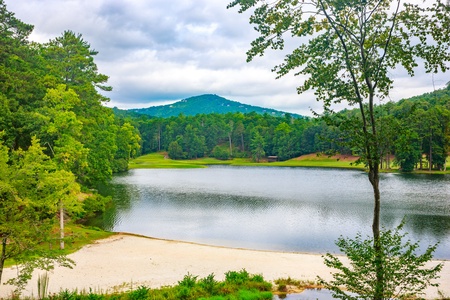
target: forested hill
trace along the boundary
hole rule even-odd
[[[172,104],[138,109],[130,109],[129,111],[156,117],[163,117],[163,118],[175,116],[182,114],[188,116],[194,116],[198,114],[206,114],[215,113],[222,114],[239,112],[244,113],[256,112],[258,114],[264,114],[266,113],[273,116],[284,116],[286,112],[279,111],[272,109],[249,105],[226,99],[217,95],[209,94],[197,96],[184,99]],[[288,113],[295,118],[304,118],[301,115]]]

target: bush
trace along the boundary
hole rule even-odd
[[[403,222],[394,230],[381,230],[380,241],[382,254],[383,278],[382,287],[383,299],[409,299],[421,294],[427,286],[437,286],[430,282],[439,277],[438,274],[444,265],[438,264],[430,269],[424,268],[425,264],[431,260],[437,245],[429,246],[422,255],[415,255],[420,244],[409,241],[403,242],[406,235],[399,233],[405,223]],[[362,239],[359,233],[355,239],[339,238],[336,244],[339,248],[350,260],[349,267],[338,258],[328,253],[324,257],[326,266],[340,271],[333,274],[334,281],[328,282],[319,277],[319,281],[328,289],[332,290],[335,298],[356,300],[361,299],[374,299],[376,288],[380,288],[376,280],[376,274],[375,251],[372,238]],[[353,296],[341,290],[343,286],[348,292],[358,294]]]
[[[168,154],[169,158],[174,159],[182,159],[186,158],[186,153],[184,153],[182,148],[177,141],[174,141],[170,143],[168,149]]]
[[[228,149],[224,147],[219,146],[215,146],[213,149],[212,153],[212,157],[213,157],[220,160],[226,160],[230,159],[230,154]]]

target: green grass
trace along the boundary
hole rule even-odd
[[[188,273],[176,286],[167,286],[156,289],[151,289],[145,286],[140,286],[137,288],[123,292],[106,293],[98,292],[72,291],[64,290],[57,294],[51,295],[44,299],[53,300],[64,300],[68,299],[79,300],[89,299],[108,300],[143,300],[147,299],[188,300],[200,299],[219,300],[230,300],[234,299],[249,300],[267,300],[272,299],[272,286],[270,282],[265,281],[261,275],[250,275],[245,269],[238,272],[234,271],[226,272],[224,281],[216,281],[213,273],[201,279]]]
[[[364,164],[354,164],[355,158],[349,157],[330,157],[326,155],[321,155],[311,154],[285,161],[273,162],[255,162],[248,158],[235,158],[228,160],[220,160],[213,158],[204,158],[184,160],[174,160],[167,158],[166,154],[161,152],[144,155],[130,161],[129,166],[130,169],[146,168],[148,169],[153,168],[204,168],[210,165],[250,166],[265,166],[288,167],[309,167],[332,168],[365,170]],[[424,170],[417,170],[412,173],[429,174],[450,174],[450,166],[447,171],[438,171],[434,170],[431,172]],[[383,169],[379,172],[390,172],[388,173],[400,172],[397,166],[392,165],[390,170]],[[450,158],[447,158],[447,164],[450,165]]]
[[[203,168],[209,165],[220,165],[243,166],[267,166],[290,167],[318,167],[341,168],[364,169],[363,165],[352,165],[349,161],[339,160],[334,158],[330,158],[326,156],[313,157],[309,157],[305,159],[293,159],[281,162],[255,162],[248,158],[236,158],[229,160],[220,160],[213,158],[204,158],[185,160],[174,160],[165,157],[164,153],[151,153],[137,158],[130,161],[129,168],[131,169],[146,168]]]
[[[105,231],[96,227],[92,227],[75,224],[65,224],[65,248],[63,251],[64,254],[69,254],[74,252],[80,249],[86,245],[91,244],[97,240],[108,238],[116,233]],[[54,247],[59,247],[59,241],[55,241]]]
[[[82,225],[76,224],[65,224],[65,250],[58,250],[60,254],[68,255],[75,252],[81,248],[86,245],[91,244],[97,240],[103,239],[111,236],[115,234],[115,233],[102,230],[98,228],[92,227],[87,227]],[[55,228],[53,233],[55,237],[50,244],[46,243],[40,246],[44,248],[58,249],[60,244],[58,238],[59,232],[59,228]],[[12,267],[16,262],[10,259],[5,261],[5,267]]]

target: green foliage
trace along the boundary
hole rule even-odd
[[[168,149],[168,156],[172,159],[182,159],[186,157],[185,152],[184,154],[183,150],[177,141],[174,141],[170,143]]]
[[[191,300],[203,299],[216,300],[233,300],[237,299],[246,300],[255,300],[272,299],[271,284],[265,281],[261,275],[253,275],[249,274],[244,270],[237,272],[227,272],[229,279],[221,282],[214,279],[214,274],[211,274],[204,278],[198,279],[198,277],[188,273],[177,285],[172,287],[168,286],[162,287],[158,289],[151,289],[145,286],[141,286],[134,290],[120,293],[109,294],[95,293],[91,291],[87,293],[66,290],[54,295],[50,295],[45,299],[54,300],[83,300],[87,299],[124,300],[152,299],[153,300],[178,300],[182,299]]]
[[[111,197],[107,197],[97,194],[92,194],[83,200],[82,205],[83,210],[81,214],[77,215],[77,218],[81,218],[84,219],[88,218],[105,211],[107,204],[111,202]]]
[[[393,85],[393,80],[390,76],[390,70],[399,67],[404,68],[412,77],[419,61],[424,63],[426,72],[444,72],[450,69],[450,5],[446,5],[443,0],[429,1],[428,5],[424,6],[390,0],[382,1],[371,0],[365,1],[354,0],[346,1],[325,0],[311,1],[286,0],[269,2],[256,0],[233,0],[227,8],[239,7],[239,13],[251,10],[250,22],[258,34],[247,53],[248,61],[265,54],[266,49],[283,50],[285,45],[285,38],[298,43],[273,70],[281,77],[291,72],[303,78],[297,90],[300,94],[311,89],[319,101],[323,102],[324,114],[327,120],[332,120],[333,105],[344,101],[350,105],[356,105],[359,111],[358,115],[341,115],[340,128],[349,133],[349,145],[358,155],[368,169],[368,178],[373,188],[374,202],[374,212],[372,226],[375,259],[371,260],[375,269],[373,274],[375,282],[373,299],[381,300],[385,294],[384,275],[385,263],[381,246],[380,225],[381,203],[379,180],[379,169],[386,146],[381,133],[387,133],[380,125],[375,103],[379,99],[387,98]],[[434,126],[429,129],[429,153],[430,171],[432,163],[433,133],[439,133],[438,126]],[[438,165],[445,163],[446,154],[439,159]]]
[[[227,147],[220,146],[218,145],[214,147],[212,152],[211,157],[213,157],[220,160],[226,160],[230,159],[230,155],[229,150]]]
[[[128,299],[131,300],[143,300],[148,299],[149,289],[150,291],[150,289],[144,286],[137,287],[139,288],[128,293]]]
[[[250,147],[252,154],[253,160],[257,162],[259,162],[265,155],[264,147],[266,146],[265,142],[261,134],[257,131],[255,131],[253,137],[251,141]]]
[[[55,263],[70,267],[72,262],[54,250],[44,250],[40,245],[44,243],[49,243],[54,238],[52,234],[53,222],[58,206],[61,201],[65,203],[70,212],[78,211],[80,207],[74,196],[79,189],[71,173],[57,169],[48,156],[43,153],[44,148],[39,145],[39,140],[33,138],[32,144],[26,152],[20,149],[13,153],[12,158],[9,157],[7,148],[0,143],[0,198],[0,235],[1,239],[0,270],[0,277],[6,259],[11,259],[17,263],[17,277],[8,281],[17,287],[17,293],[21,290],[29,280],[34,269],[51,270]]]
[[[406,234],[400,233],[403,223],[394,230],[382,230],[380,240],[382,255],[380,256],[383,262],[383,271],[381,283],[376,281],[376,266],[375,261],[377,257],[373,238],[362,239],[360,234],[354,239],[340,237],[336,244],[349,260],[348,264],[337,257],[328,253],[324,257],[325,264],[329,267],[338,270],[333,275],[333,280],[329,282],[319,278],[324,287],[333,291],[335,297],[341,299],[372,299],[376,296],[377,284],[383,284],[383,290],[382,299],[410,299],[421,294],[428,285],[435,286],[432,281],[438,277],[443,265],[438,264],[430,268],[425,265],[432,260],[432,255],[438,245],[429,246],[422,255],[416,254],[419,247],[419,243],[413,243],[409,240],[405,240]],[[347,291],[358,295],[348,294]]]

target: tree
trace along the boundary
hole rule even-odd
[[[259,162],[261,158],[265,156],[265,150],[264,152],[265,143],[264,139],[261,134],[257,131],[255,129],[251,142],[250,146],[252,154],[253,160],[257,162]]]
[[[430,268],[426,268],[425,264],[432,259],[432,253],[436,250],[436,245],[428,247],[422,255],[416,255],[416,251],[419,247],[419,243],[413,243],[409,240],[405,240],[406,234],[400,234],[403,223],[394,230],[382,230],[380,236],[384,263],[383,276],[386,282],[383,291],[382,299],[411,299],[422,293],[428,285],[436,286],[432,282],[443,267],[442,263]],[[377,256],[371,238],[364,239],[359,235],[354,239],[346,239],[342,237],[338,239],[337,244],[341,252],[345,253],[352,263],[350,268],[343,264],[340,258],[330,254],[325,255],[325,264],[329,267],[338,269],[342,273],[334,273],[332,282],[328,282],[320,278],[320,282],[328,289],[332,290],[336,298],[353,300],[374,298],[377,292],[373,283],[377,271],[375,261]],[[340,286],[345,286],[347,291],[340,290]]]
[[[174,159],[182,159],[186,157],[186,155],[183,151],[182,147],[179,145],[178,141],[171,141],[168,148],[168,154],[169,158]]]
[[[129,159],[137,157],[140,152],[140,143],[141,139],[136,129],[135,129],[130,123],[126,122],[118,128],[116,136],[116,140],[117,150],[115,156],[113,167],[114,172],[126,171],[128,169],[128,165]]]
[[[58,204],[64,202],[69,203],[68,199],[77,189],[69,184],[75,184],[73,176],[65,172],[59,172],[52,163],[49,157],[42,152],[44,148],[39,145],[39,141],[34,138],[30,147],[26,151],[19,149],[9,158],[7,147],[0,143],[0,236],[1,242],[0,265],[0,281],[5,260],[12,259],[18,264],[18,276],[9,282],[21,289],[31,277],[32,271],[36,268],[48,270],[56,263],[66,266],[70,266],[72,262],[54,250],[43,247],[43,243],[50,243],[54,237],[52,233],[54,216],[58,210]]]
[[[406,3],[402,6],[402,0],[280,0],[268,2],[261,0],[233,0],[228,7],[240,6],[239,13],[254,8],[250,21],[259,35],[252,43],[247,55],[249,61],[258,55],[262,56],[268,48],[279,50],[284,49],[286,36],[290,40],[298,41],[300,45],[287,55],[283,63],[276,66],[274,70],[281,77],[292,71],[306,79],[298,88],[299,93],[313,89],[317,98],[323,102],[326,111],[332,111],[332,104],[344,101],[359,108],[360,118],[358,129],[361,160],[368,167],[368,178],[372,186],[374,198],[374,213],[372,225],[376,272],[374,299],[381,299],[384,294],[384,265],[380,233],[380,209],[381,205],[379,184],[380,144],[379,126],[375,113],[375,100],[387,98],[394,82],[390,75],[390,70],[401,66],[412,76],[418,60],[423,60],[427,72],[447,71],[449,67],[446,63],[450,61],[450,8],[440,0],[436,0],[423,6]]]

